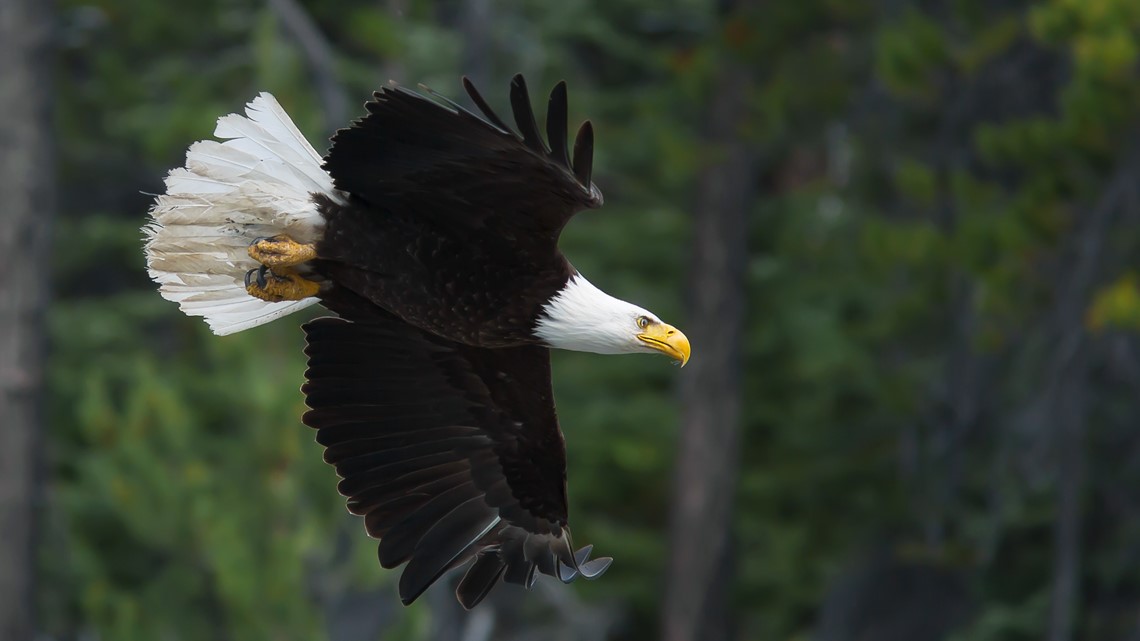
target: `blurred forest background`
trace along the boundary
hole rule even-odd
[[[199,0],[190,4],[129,0],[2,0],[0,12],[0,638],[71,641],[504,640],[1137,641],[1140,635],[1140,5],[1136,0],[558,0]],[[600,581],[563,586],[540,582],[530,594],[505,585],[473,613],[463,613],[442,585],[405,610],[359,521],[348,516],[311,432],[301,425],[302,338],[297,317],[222,339],[160,298],[144,273],[139,227],[167,169],[182,164],[184,149],[261,90],[274,92],[318,148],[388,78],[460,98],[459,76],[467,73],[501,110],[514,72],[526,73],[536,99],[558,79],[569,81],[572,122],[591,117],[599,134],[594,178],[608,197],[605,209],[578,216],[562,239],[567,254],[595,283],[676,323],[692,337],[695,358],[683,372],[653,358],[557,354],[554,383],[568,445],[573,531],[617,562]]]

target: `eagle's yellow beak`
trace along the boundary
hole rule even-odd
[[[644,329],[642,333],[638,334],[637,338],[652,348],[672,358],[680,363],[682,367],[686,364],[690,356],[690,344],[687,338],[681,331],[670,325],[663,323],[652,323]]]

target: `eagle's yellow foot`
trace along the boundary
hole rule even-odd
[[[288,267],[278,267],[274,271],[263,265],[259,268],[250,270],[245,274],[245,286],[247,293],[256,298],[270,302],[276,302],[298,300],[318,295],[319,291],[319,284],[304,278],[294,270]]]
[[[295,241],[286,235],[278,235],[273,237],[259,238],[250,244],[247,250],[249,256],[263,265],[270,267],[286,267],[298,265],[316,258],[316,250],[314,244],[302,244]]]

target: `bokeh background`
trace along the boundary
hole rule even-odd
[[[1140,7],[1138,0],[520,0],[54,0],[3,0],[0,4],[0,454],[0,638],[72,641],[505,640],[1134,641],[1140,639]],[[602,580],[565,586],[542,581],[529,593],[506,585],[472,614],[461,611],[444,581],[409,609],[397,604],[394,573],[380,569],[360,521],[348,516],[311,432],[302,425],[300,317],[221,339],[159,297],[144,273],[139,227],[167,169],[181,164],[184,149],[261,90],[273,91],[318,148],[389,78],[460,98],[459,75],[469,74],[501,111],[513,73],[525,72],[536,101],[560,78],[569,81],[572,120],[592,119],[599,135],[594,174],[608,205],[577,217],[562,238],[565,252],[596,283],[686,329],[696,354],[684,371],[654,357],[557,354],[554,364],[557,400],[568,443],[571,514],[576,539],[617,560]]]

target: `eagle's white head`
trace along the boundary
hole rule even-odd
[[[650,352],[663,353],[684,365],[690,357],[690,345],[686,336],[679,330],[663,322],[654,314],[642,308],[611,296],[600,290],[579,274],[575,274],[567,283],[544,307],[535,327],[535,334],[550,347],[603,354]]]

